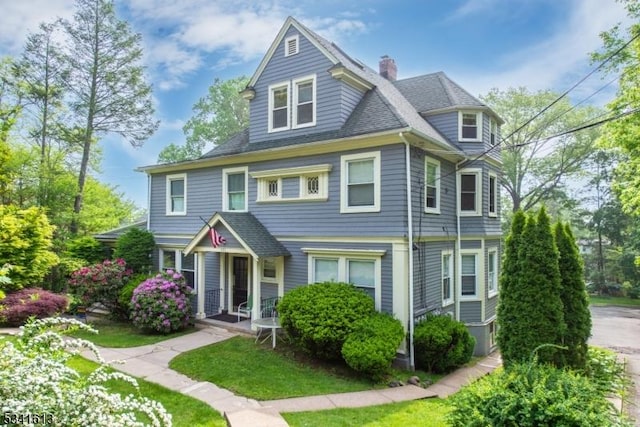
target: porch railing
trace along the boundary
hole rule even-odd
[[[204,293],[204,307],[205,317],[213,316],[220,313],[220,309],[221,305],[220,300],[221,289],[207,289]],[[192,312],[194,316],[198,311],[198,301],[197,294],[192,294],[190,300],[192,308]]]

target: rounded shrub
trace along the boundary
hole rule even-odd
[[[446,315],[435,315],[429,314],[427,318],[416,325],[414,332],[414,345],[416,366],[427,371],[441,373],[448,372],[468,362],[471,358],[475,344],[475,339],[469,332],[464,324]]]
[[[333,282],[323,282],[297,288],[285,294],[278,306],[278,310],[283,327],[295,343],[304,350],[312,355],[323,359],[334,360],[340,359],[342,347],[349,334],[353,331],[354,323],[361,318],[368,317],[375,312],[374,307],[374,301],[363,291],[350,284]]]
[[[186,285],[185,279],[180,273],[168,270],[158,274],[154,277],[146,280],[134,289],[130,305],[131,312],[130,316],[135,326],[144,330],[166,334],[187,327],[191,316],[191,304],[189,298],[192,289]]]
[[[120,291],[118,299],[120,306],[125,307],[129,313],[130,308],[130,304],[133,296],[133,291],[150,276],[146,274],[137,274],[132,276]]]
[[[153,234],[149,231],[133,227],[118,238],[116,244],[116,248],[114,252],[114,257],[121,258],[125,260],[128,266],[132,269],[134,273],[150,273],[152,264],[152,254],[155,247],[155,242]]]
[[[57,294],[38,288],[26,288],[15,292],[7,294],[5,298],[0,302],[0,322],[10,326],[19,326],[24,324],[30,317],[41,318],[50,317],[64,312],[67,308],[68,300],[65,296]]]
[[[615,410],[602,394],[588,379],[572,371],[558,369],[549,365],[514,363],[506,370],[499,370],[465,387],[451,398],[452,409],[447,418],[452,427],[482,427],[492,425],[529,427],[540,426],[608,426],[621,425]]]
[[[369,317],[356,321],[351,332],[344,343],[341,353],[345,361],[352,369],[365,374],[376,380],[381,379],[388,371],[396,355],[397,350],[405,335],[404,329],[400,321],[385,313],[375,313]]]

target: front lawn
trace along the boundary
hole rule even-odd
[[[151,344],[155,344],[162,341],[197,331],[196,327],[192,326],[182,331],[164,335],[160,334],[152,334],[144,332],[136,328],[130,322],[118,322],[105,319],[94,320],[88,324],[98,331],[98,334],[94,334],[84,331],[76,331],[70,334],[70,336],[87,340],[99,346],[113,348],[121,348],[141,346]]]
[[[379,427],[402,427],[407,426],[440,427],[447,425],[446,418],[449,408],[444,400],[438,399],[422,400],[359,408],[344,408],[311,412],[287,413],[282,414],[291,427],[343,427],[356,426]]]
[[[633,299],[625,297],[621,297],[601,296],[590,295],[589,298],[590,305],[607,306],[605,305],[614,306],[640,307],[640,299]]]
[[[170,390],[160,385],[136,378],[139,385],[141,395],[153,400],[160,402],[173,417],[173,426],[178,427],[182,426],[187,427],[195,426],[210,427],[222,427],[227,425],[222,416],[214,409],[205,403],[201,401],[178,392]],[[97,368],[99,365],[82,357],[76,356],[69,361],[69,366],[81,374],[88,374]],[[135,388],[129,384],[122,381],[111,380],[106,383],[109,390],[124,395],[135,393]]]

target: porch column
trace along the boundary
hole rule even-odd
[[[253,264],[252,285],[252,299],[253,303],[252,312],[252,319],[257,319],[261,318],[261,301],[260,282],[259,259],[256,257],[252,257]]]
[[[205,252],[197,252],[196,266],[197,272],[197,308],[196,319],[202,319],[206,318],[205,307]]]

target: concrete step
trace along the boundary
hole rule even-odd
[[[228,427],[288,427],[288,423],[286,421],[275,409],[269,408],[261,408],[259,409],[245,409],[231,412],[227,412],[224,414]]]

